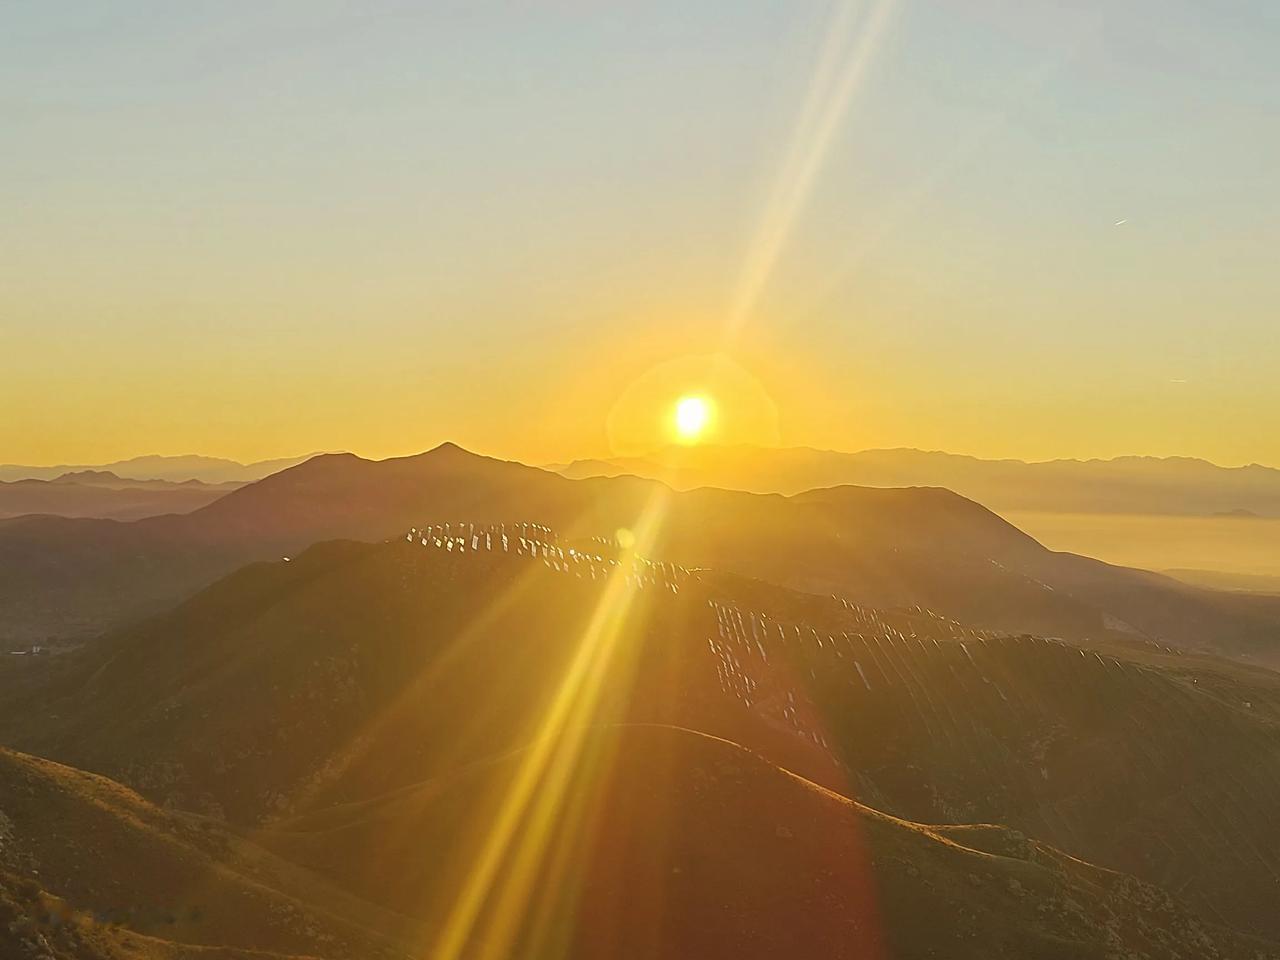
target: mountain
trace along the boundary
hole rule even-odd
[[[171,456],[146,455],[99,465],[76,465],[34,466],[11,464],[0,465],[0,481],[32,479],[52,480],[66,474],[106,472],[121,478],[141,480],[153,479],[180,482],[193,479],[207,483],[252,482],[309,459],[309,456],[273,459],[246,464],[226,459],[193,455]]]
[[[343,538],[374,541],[402,535],[410,525],[461,518],[489,524],[536,520],[574,537],[609,536],[656,511],[662,518],[655,554],[687,566],[707,566],[814,593],[838,593],[879,607],[921,604],[977,626],[1077,638],[1122,634],[1275,662],[1280,600],[1220,593],[1066,554],[1053,553],[986,509],[947,490],[841,487],[788,497],[709,489],[677,493],[653,482],[624,477],[574,481],[527,466],[481,457],[448,444],[414,457],[369,462],[349,454],[324,455],[245,486],[192,513],[124,522],[33,517],[0,521],[0,629],[15,641],[90,634],[160,610],[248,561],[288,556],[319,540]]]
[[[255,875],[270,893],[309,903],[333,936],[369,929],[376,909],[424,931],[441,931],[504,810],[521,814],[494,896],[543,921],[510,931],[503,955],[617,956],[1168,957],[1277,957],[1280,928],[1275,914],[1280,838],[1272,812],[1280,798],[1280,678],[1274,672],[1116,638],[1093,647],[975,630],[920,608],[886,612],[705,569],[642,562],[599,541],[562,538],[541,528],[503,529],[454,522],[382,544],[322,543],[289,560],[244,567],[166,614],[63,656],[25,661],[45,680],[0,700],[2,740],[90,771],[70,776],[106,810],[127,801],[129,830],[153,829],[185,836],[187,848],[207,833],[234,854],[229,884],[266,850],[275,864]],[[79,833],[61,831],[57,805],[7,771],[0,779],[0,805],[38,843],[41,881],[74,904],[97,902],[97,844],[119,831],[99,809]],[[186,880],[154,893],[167,906],[182,904]],[[570,941],[546,942],[548,932],[573,931]],[[501,931],[482,910],[476,924]],[[216,933],[181,930],[207,943]]]
[[[120,477],[109,471],[85,470],[61,474],[51,480],[27,479],[0,483],[0,519],[32,514],[39,514],[78,518],[129,520],[169,513],[187,513],[208,504],[241,485],[233,480],[210,485],[200,481],[137,480]]]
[[[573,478],[628,475],[659,479],[680,490],[709,486],[763,493],[793,494],[812,489],[849,484],[884,487],[937,486],[948,488],[1000,512],[1101,513],[1204,516],[1245,513],[1263,517],[1280,517],[1280,470],[1255,464],[1231,469],[1193,458],[1124,457],[1108,460],[1060,460],[1030,463],[1016,460],[986,460],[962,455],[906,449],[871,450],[849,453],[801,448],[777,448],[700,446],[664,449],[648,457],[576,461],[555,471]]]
[[[630,475],[659,479],[681,490],[706,486],[788,494],[848,483],[882,487],[942,486],[982,503],[1054,550],[1082,554],[1119,565],[1166,572],[1183,579],[1176,571],[1202,571],[1212,576],[1212,584],[1240,590],[1256,589],[1256,576],[1280,577],[1280,471],[1258,465],[1230,469],[1188,458],[1125,457],[1112,460],[1025,462],[1010,460],[996,461],[918,450],[878,450],[844,453],[797,448],[697,447],[663,450],[643,459],[586,460],[553,469],[571,478]],[[1208,584],[1197,572],[1189,582]]]

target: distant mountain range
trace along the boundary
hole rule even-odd
[[[879,606],[921,604],[980,627],[1076,638],[1120,635],[1274,661],[1280,600],[1232,596],[1069,554],[1053,553],[985,508],[947,490],[838,487],[788,497],[709,489],[676,494],[650,481],[627,477],[572,480],[524,465],[482,457],[448,444],[418,456],[370,462],[349,454],[323,455],[241,488],[192,513],[129,522],[30,517],[0,521],[0,631],[16,643],[61,636],[86,636],[165,608],[246,562],[289,556],[322,539],[347,538],[371,541],[400,536],[413,524],[462,518],[483,523],[537,520],[574,536],[611,535],[656,505],[663,517],[656,556],[690,566],[708,566],[814,593],[840,595]]]
[[[871,450],[849,453],[800,448],[716,447],[666,448],[647,457],[581,461],[547,467],[571,478],[628,475],[658,479],[680,490],[708,486],[762,493],[793,494],[812,489],[849,484],[880,487],[943,486],[999,512],[1027,511],[1209,516],[1226,514],[1280,517],[1280,469],[1257,465],[1229,468],[1190,458],[1123,457],[1109,460],[1060,460],[1030,463],[1016,460],[987,460],[948,453],[903,449]]]
[[[206,505],[242,485],[240,481],[208,483],[197,480],[174,481],[157,479],[140,480],[122,477],[105,470],[82,470],[62,474],[50,480],[28,479],[0,482],[0,519],[31,514],[43,514],[67,517],[131,520],[167,513],[186,513]]]
[[[67,474],[92,473],[110,473],[121,479],[182,481],[195,480],[213,484],[230,482],[243,483],[253,482],[278,471],[305,461],[315,454],[305,456],[274,459],[245,464],[233,460],[195,455],[166,456],[149,455],[98,465],[76,465],[36,466],[9,464],[0,465],[0,482],[29,479],[54,480]]]

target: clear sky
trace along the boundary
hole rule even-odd
[[[687,365],[688,356],[718,352],[773,405],[772,442],[832,447],[915,446],[1021,458],[1189,453],[1227,463],[1280,462],[1280,11],[1271,0],[1077,2],[922,0],[844,5],[795,0],[434,2],[13,0],[0,7],[0,462],[90,462],[143,453],[198,452],[249,459],[337,448],[378,456],[414,452],[444,440],[535,461],[608,453],[610,414],[633,385]]]

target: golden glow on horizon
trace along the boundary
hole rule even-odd
[[[675,404],[673,420],[677,438],[682,444],[693,444],[699,442],[703,437],[711,423],[714,408],[711,400],[703,396],[693,395],[683,397]]]

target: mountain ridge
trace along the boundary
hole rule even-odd
[[[656,505],[665,513],[656,555],[686,565],[706,564],[813,592],[840,592],[883,607],[920,603],[982,626],[1080,637],[1107,631],[1105,614],[1131,630],[1193,646],[1213,642],[1249,655],[1270,655],[1276,610],[1159,577],[1049,550],[983,506],[951,490],[843,486],[789,496],[711,489],[675,492],[656,482],[628,477],[572,480],[523,464],[478,456],[450,443],[411,457],[372,462],[349,454],[317,457],[241,488],[190,514],[120,523],[27,518],[0,523],[0,609],[0,629],[48,635],[48,624],[80,631],[157,611],[246,562],[288,555],[318,541],[333,539],[379,540],[402,534],[410,525],[455,517],[485,524],[534,519],[575,536],[610,535]]]
[[[910,448],[879,448],[850,452],[803,447],[764,448],[747,445],[712,446],[663,448],[646,456],[581,460],[548,468],[567,476],[614,475],[624,473],[661,479],[681,489],[703,486],[787,493],[844,483],[879,486],[937,485],[953,489],[998,511],[1119,512],[1207,515],[1235,509],[1248,509],[1263,515],[1280,516],[1280,469],[1257,464],[1229,467],[1198,458],[1133,456],[1033,461],[981,458],[976,456]]]

